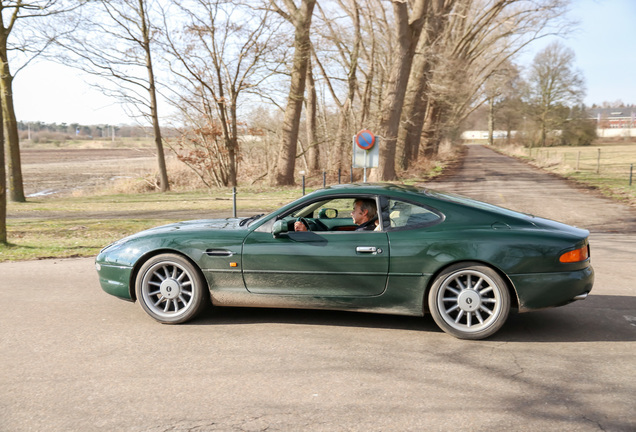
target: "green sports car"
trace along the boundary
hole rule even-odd
[[[107,293],[139,303],[150,316],[161,323],[180,323],[190,320],[208,305],[250,307],[326,309],[422,316],[429,312],[442,330],[458,338],[481,339],[492,335],[504,324],[511,308],[517,308],[520,312],[561,305],[586,298],[593,285],[594,273],[590,262],[589,231],[451,194],[397,185],[354,184],[334,186],[311,193],[269,214],[237,219],[187,221],[146,230],[118,241],[104,248],[95,260],[101,286]],[[361,200],[368,204],[366,230],[354,224],[354,204]]]

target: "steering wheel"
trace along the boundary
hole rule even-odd
[[[310,231],[310,226],[308,221],[303,217],[299,217],[295,220],[302,223],[307,229],[307,231]]]

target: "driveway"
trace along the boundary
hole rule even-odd
[[[451,175],[427,184],[428,187],[450,191],[518,211],[552,219],[569,224],[585,228],[594,233],[624,233],[636,234],[636,209],[610,200],[600,196],[597,191],[575,186],[570,182],[479,145],[470,145],[467,149],[464,161]]]
[[[486,341],[461,341],[439,332],[431,318],[398,317],[353,313],[259,309],[218,309],[189,325],[169,326],[152,322],[137,305],[119,300],[100,291],[92,259],[50,260],[0,264],[0,291],[2,298],[0,320],[0,431],[402,431],[446,430],[473,431],[636,431],[636,299],[634,210],[606,200],[483,147],[469,147],[464,165],[451,176],[428,186],[465,194],[518,210],[534,213],[591,229],[592,258],[598,278],[589,299],[560,308],[511,315],[503,330]]]

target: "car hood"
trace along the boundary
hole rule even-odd
[[[209,219],[185,221],[175,223],[157,227],[142,231],[132,236],[133,237],[138,235],[170,233],[177,231],[219,230],[242,230],[246,228],[239,226],[241,219],[239,218],[227,218],[225,219]]]
[[[156,237],[166,234],[173,234],[200,231],[232,231],[245,230],[246,228],[239,225],[241,218],[228,218],[226,219],[211,219],[184,221],[156,227],[141,231],[130,236],[123,238],[108,247],[118,244],[126,243],[132,240],[145,238]]]
[[[229,218],[227,219],[213,219],[184,221],[148,229],[121,239],[105,247],[96,258],[97,262],[131,266],[146,251],[161,247],[181,249],[181,241],[187,241],[194,239],[210,238],[210,233],[218,233],[212,237],[223,237],[229,239],[243,238],[247,233],[247,228],[240,225],[241,218]],[[222,232],[226,234],[220,236]]]

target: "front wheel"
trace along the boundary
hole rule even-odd
[[[162,254],[151,258],[141,267],[136,279],[135,287],[137,298],[145,312],[159,322],[173,324],[186,322],[191,319],[201,311],[208,302],[207,292],[208,290],[203,278],[197,268],[186,259],[176,254]]]
[[[510,296],[506,283],[493,269],[477,263],[460,263],[451,266],[442,272],[434,282],[429,293],[428,300],[429,309],[436,323],[443,331],[461,339],[469,339],[473,340],[482,339],[490,336],[499,330],[506,320],[510,309]]]

